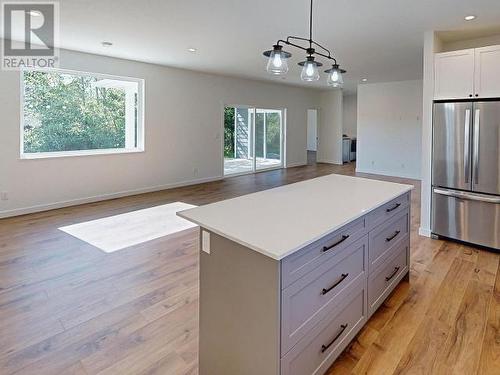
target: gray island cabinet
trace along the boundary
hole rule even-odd
[[[200,322],[199,371],[201,375],[296,375],[323,374],[397,285],[409,272],[410,193],[413,186],[339,175],[329,175],[179,212],[179,216],[200,225]]]

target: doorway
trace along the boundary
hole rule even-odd
[[[310,165],[315,164],[317,160],[318,133],[318,109],[308,109],[307,112],[307,164]]]
[[[241,106],[225,106],[224,111],[224,176],[250,173],[283,167],[283,109],[269,109]]]

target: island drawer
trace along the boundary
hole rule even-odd
[[[361,217],[319,240],[307,246],[282,260],[282,283],[281,287],[284,289],[295,281],[302,277],[330,259],[339,251],[348,247],[365,234],[366,234],[366,217]]]
[[[302,375],[306,374],[323,375],[337,357],[348,344],[366,321],[366,295],[364,287],[365,280],[363,280],[357,284],[357,288],[347,295],[345,299],[339,302],[337,310],[319,323],[288,352],[281,360],[281,375]]]
[[[409,240],[407,236],[406,241],[401,242],[398,247],[396,254],[390,259],[386,263],[383,267],[374,274],[369,276],[368,285],[368,299],[369,317],[379,307],[391,292],[408,270],[408,254]]]
[[[369,232],[369,267],[371,273],[373,271],[378,267],[385,263],[397,247],[409,234],[409,211],[407,207],[406,209]]]
[[[403,211],[409,206],[410,202],[410,193],[408,192],[396,198],[376,209],[371,212],[367,215],[367,223],[368,231],[380,224],[392,217],[399,214]]]
[[[296,344],[315,325],[333,311],[342,299],[348,294],[353,293],[353,288],[359,280],[366,280],[366,262],[368,247],[368,240],[366,235],[348,247],[336,252],[334,256],[320,266],[313,272],[309,273],[282,291],[281,313],[282,317],[281,340],[281,350],[283,355]]]

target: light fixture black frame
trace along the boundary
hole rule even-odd
[[[314,56],[310,55],[308,56],[307,56],[305,61],[302,61],[298,63],[299,66],[303,66],[307,64],[305,63],[312,62],[316,67],[320,67],[324,65],[320,62],[314,60]]]
[[[300,49],[306,52],[308,56],[306,57],[314,57],[314,54],[330,60],[334,61],[332,68],[324,72],[329,73],[337,68],[342,73],[346,73],[346,70],[340,69],[336,59],[332,55],[328,49],[313,40],[313,0],[311,0],[310,3],[309,32],[309,38],[294,36],[289,36],[284,40],[280,38],[274,46],[273,44],[273,50],[266,51],[262,54],[267,57],[270,57],[271,53],[279,51],[285,59],[291,57],[291,53],[282,50],[282,46],[280,43]],[[302,46],[291,41],[292,40],[298,40],[308,42],[309,47]],[[318,52],[313,46],[319,47],[323,52]],[[303,66],[307,60],[297,64]],[[316,61],[317,66],[321,66],[322,64]]]

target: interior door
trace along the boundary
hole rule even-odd
[[[456,102],[450,102],[448,103],[434,103],[433,126],[433,159],[432,178],[434,186],[463,190],[471,190],[471,166],[470,143],[472,128],[472,103]]]
[[[308,109],[307,114],[307,150],[310,151],[317,151],[317,143],[318,139],[317,132],[317,110],[315,109]]]
[[[500,195],[500,155],[499,151],[500,143],[500,102],[476,102],[474,106],[473,148],[473,179],[473,190],[477,192]]]

